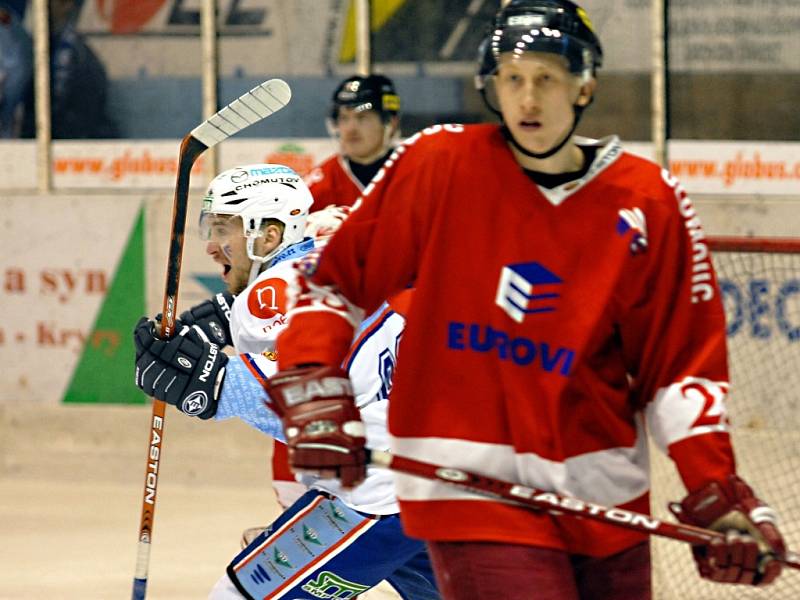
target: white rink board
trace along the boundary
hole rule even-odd
[[[724,196],[739,195],[756,196],[773,195],[800,196],[800,142],[744,142],[728,141],[712,142],[671,140],[669,146],[672,172],[681,182],[690,194]],[[174,188],[179,140],[119,140],[115,141],[57,141],[53,143],[53,185],[56,190],[103,189],[136,190],[170,190]],[[218,146],[220,169],[256,162],[276,162],[290,166],[303,176],[315,165],[335,152],[337,147],[332,138],[303,138],[257,139],[228,139]],[[0,190],[32,189],[36,187],[35,142],[31,141],[0,142]],[[653,157],[652,145],[644,142],[624,142],[625,147],[632,152],[649,158]],[[206,182],[204,175],[204,159],[202,155],[194,167],[192,183],[194,188],[202,188]]]
[[[112,282],[117,265],[143,201],[141,196],[21,196],[0,196],[3,207],[3,219],[0,223],[0,235],[3,250],[0,254],[0,299],[3,315],[0,325],[0,362],[3,366],[4,384],[0,390],[0,402],[53,403],[60,401],[86,342],[107,343],[103,340],[88,340],[95,317]],[[130,338],[108,340],[112,347],[130,343]]]
[[[0,293],[6,317],[0,324],[0,359],[4,364],[7,384],[0,393],[0,402],[22,397],[28,402],[59,402],[80,355],[81,341],[86,339],[102,299],[96,284],[99,276],[109,283],[139,207],[145,206],[145,288],[148,311],[151,315],[161,310],[173,201],[171,189],[147,194],[131,189],[131,194],[64,195],[42,196],[32,193],[0,195],[5,210],[0,232],[4,252],[0,253]],[[708,234],[792,236],[800,232],[800,196],[714,196],[695,201]],[[194,186],[190,197],[178,309],[182,310],[210,296],[211,292],[207,282],[219,279],[219,269],[205,253],[205,244],[199,239],[197,225],[202,187]],[[243,162],[249,155],[249,140],[230,144],[230,152],[240,153],[231,162]],[[24,279],[24,292],[13,291],[14,279],[21,275]],[[40,376],[43,363],[51,369],[46,377]],[[60,331],[58,345],[51,334]],[[304,161],[304,154],[297,153],[293,158]],[[270,158],[263,150],[257,159]]]

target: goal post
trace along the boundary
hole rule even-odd
[[[739,472],[778,513],[780,527],[789,548],[800,548],[800,238],[718,237],[708,239],[726,313],[731,389],[728,401],[732,437]],[[800,579],[795,572],[786,572],[777,582],[763,589],[707,583],[698,578],[688,547],[652,538],[654,597],[659,600],[774,599],[800,598]],[[651,503],[654,516],[668,517],[666,502],[681,499],[684,491],[673,464],[656,450],[651,449],[653,489]]]

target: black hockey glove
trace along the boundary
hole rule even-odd
[[[182,323],[190,327],[196,325],[204,332],[211,342],[215,343],[222,347],[233,344],[230,328],[231,307],[234,299],[233,295],[226,291],[217,294],[211,299],[204,301],[180,314],[179,319]]]
[[[168,340],[161,340],[155,333],[154,322],[144,317],[138,322],[134,332],[134,341],[136,348],[136,363],[135,384],[147,394],[174,406],[186,414],[204,419],[211,418],[216,412],[228,358],[215,343],[210,342],[199,327],[188,327],[177,321],[178,335]]]

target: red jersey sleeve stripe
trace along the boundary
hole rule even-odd
[[[239,354],[240,357],[245,365],[251,373],[262,386],[266,386],[268,379],[260,369],[251,355],[247,354]]]

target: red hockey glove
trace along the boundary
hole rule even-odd
[[[706,545],[694,545],[692,550],[701,577],[719,582],[749,584],[763,586],[777,578],[781,571],[782,563],[774,558],[784,556],[785,545],[777,526],[777,515],[770,507],[755,497],[753,490],[738,476],[732,475],[725,481],[710,483],[686,497],[680,504],[674,503],[669,507],[681,522],[725,533],[725,540],[716,540]]]
[[[268,381],[266,390],[270,398],[267,405],[282,418],[289,454],[289,463],[295,471],[311,472],[324,477],[338,477],[344,487],[352,487],[363,480],[366,474],[365,429],[358,410],[355,406],[351,383],[345,372],[338,368],[326,366],[314,366],[280,371]]]

